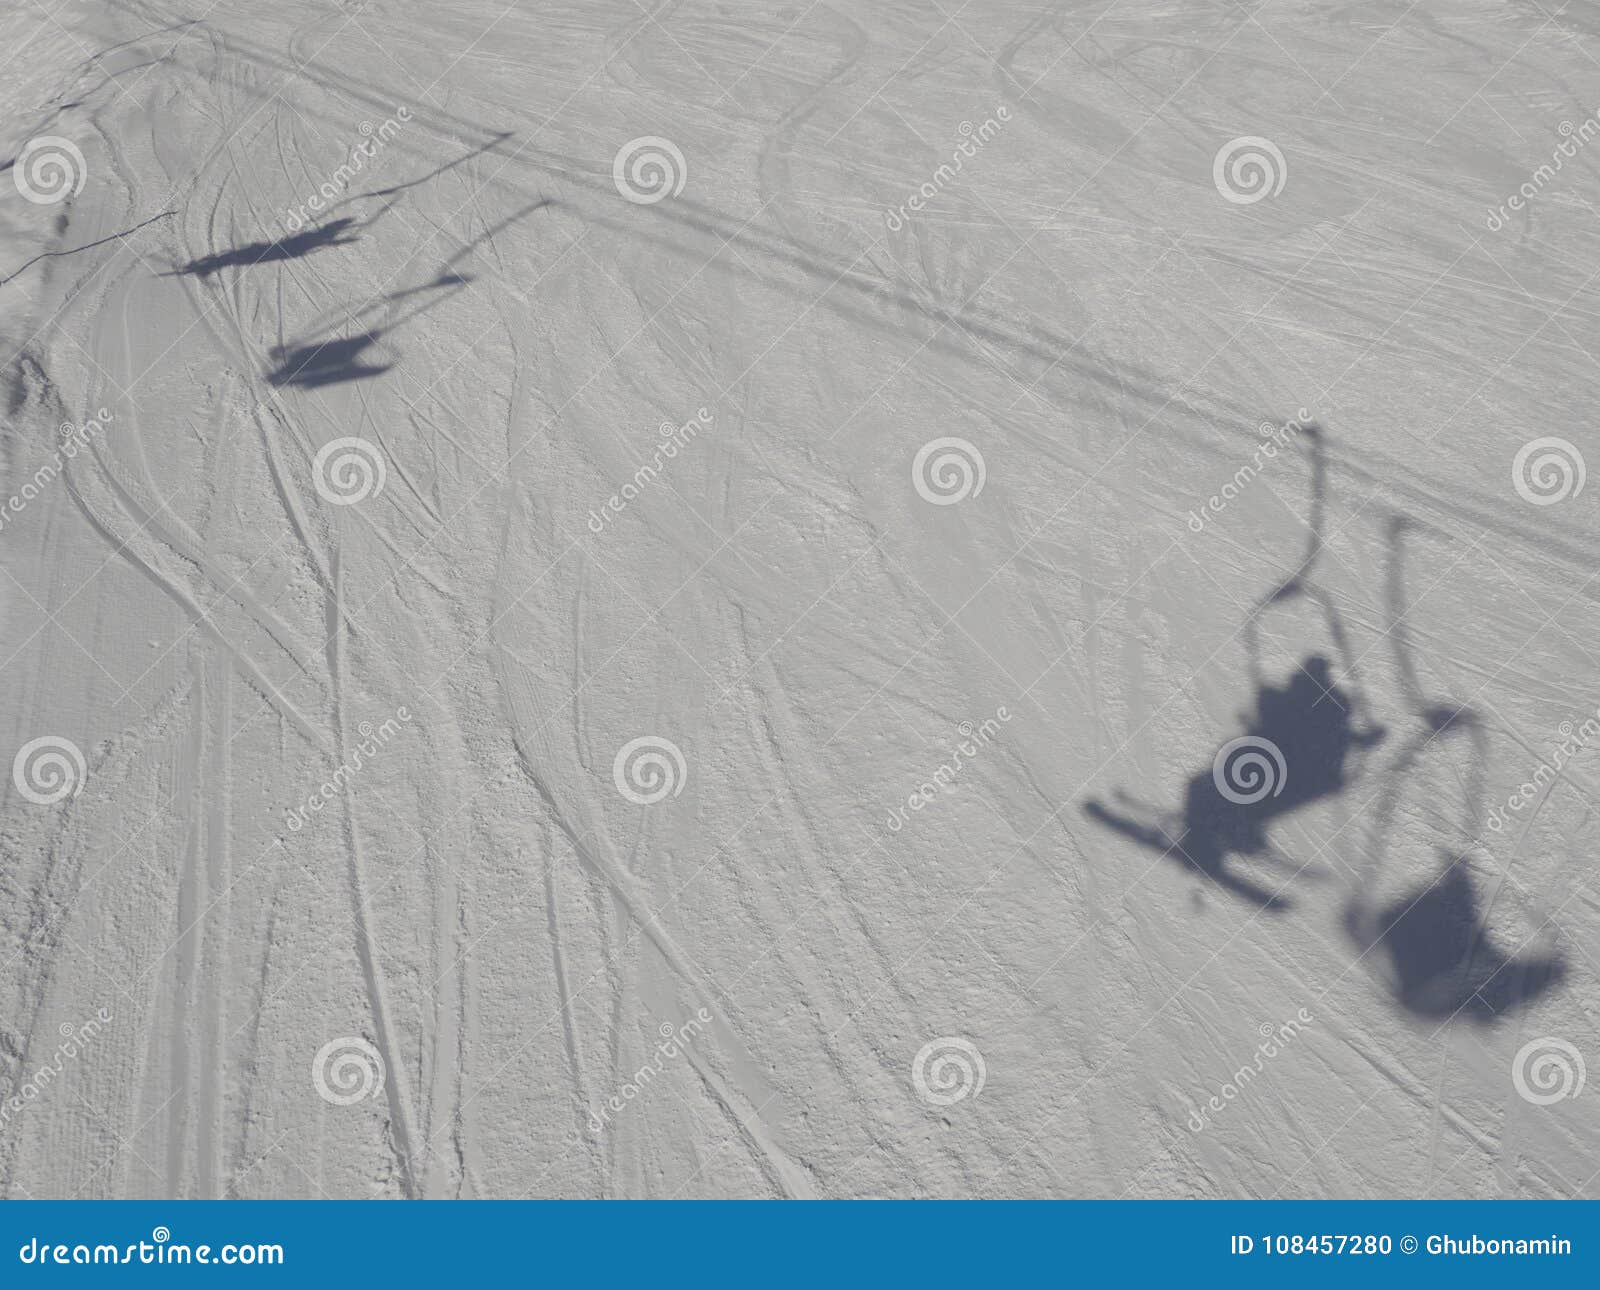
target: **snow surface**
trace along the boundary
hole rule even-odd
[[[1579,0],[797,3],[41,0],[0,12],[0,318],[6,397],[0,505],[0,762],[27,752],[0,783],[0,1178],[6,1196],[1597,1196],[1600,1128],[1582,1062],[1600,1060],[1594,804],[1600,795],[1600,577],[1592,390],[1600,357],[1600,9]],[[1218,751],[1243,738],[1258,780],[1224,792]]]

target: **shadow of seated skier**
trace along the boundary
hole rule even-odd
[[[203,279],[225,268],[246,267],[301,258],[321,249],[356,242],[356,236],[344,236],[353,229],[355,221],[350,218],[339,218],[322,225],[277,240],[256,242],[194,260],[162,276],[195,275]]]
[[[1292,903],[1260,883],[1238,874],[1229,862],[1234,857],[1262,858],[1286,868],[1299,868],[1278,854],[1267,838],[1267,825],[1279,816],[1340,791],[1346,784],[1346,760],[1352,748],[1368,748],[1383,737],[1381,728],[1358,730],[1351,718],[1349,697],[1331,679],[1328,660],[1318,654],[1307,659],[1286,686],[1258,688],[1257,709],[1244,735],[1222,746],[1210,767],[1189,778],[1182,813],[1153,813],[1119,791],[1117,801],[1154,817],[1146,822],[1092,800],[1085,804],[1086,814],[1144,845],[1169,856],[1245,900],[1276,913]]]

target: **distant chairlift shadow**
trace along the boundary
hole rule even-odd
[[[275,347],[269,356],[277,366],[266,377],[272,386],[312,389],[343,382],[371,378],[389,371],[393,364],[376,364],[362,361],[362,354],[379,341],[381,332],[370,331],[354,336],[289,347]]]
[[[395,315],[400,304],[413,297],[436,293],[453,294],[471,284],[474,277],[447,269],[426,283],[387,294],[345,317],[353,322],[363,316],[388,315],[388,322],[352,336],[313,340],[275,347],[268,356],[276,366],[265,378],[274,386],[312,389],[342,382],[371,378],[391,370],[393,363],[378,364],[362,360],[364,353],[381,342],[384,337],[436,306],[442,297],[435,295],[432,303],[415,306],[409,313]]]
[[[191,275],[205,278],[228,267],[247,267],[302,258],[324,248],[352,243],[358,239],[354,236],[346,236],[356,223],[352,218],[344,217],[278,240],[256,242],[194,260],[163,276]]]

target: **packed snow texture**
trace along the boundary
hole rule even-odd
[[[1600,486],[1584,487],[1600,346],[1600,11],[1576,0],[806,3],[39,0],[0,12],[0,308],[5,408],[0,519],[0,1189],[21,1197],[1597,1196],[1600,1128],[1585,1065],[1600,1060],[1594,803],[1600,799]]]

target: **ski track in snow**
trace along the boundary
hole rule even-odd
[[[1582,724],[1600,712],[1600,490],[1512,480],[1519,450],[1546,436],[1600,465],[1584,395],[1597,368],[1600,25],[1583,6],[1234,3],[652,5],[303,0],[271,5],[69,0],[0,15],[7,120],[0,185],[0,333],[7,356],[0,523],[4,756],[46,736],[82,754],[75,795],[41,803],[18,770],[0,807],[0,1192],[9,1197],[1596,1196],[1600,1130],[1582,1095],[1541,1105],[1518,1092],[1535,1050],[1600,1061],[1600,903],[1592,879],[1600,767]],[[1214,785],[1213,756],[1241,736],[1283,757],[1277,794],[1242,805]],[[73,194],[30,201],[29,140],[67,139]],[[1234,201],[1264,175],[1214,170],[1242,138],[1282,188]],[[105,425],[65,457],[57,445],[103,408]]]

